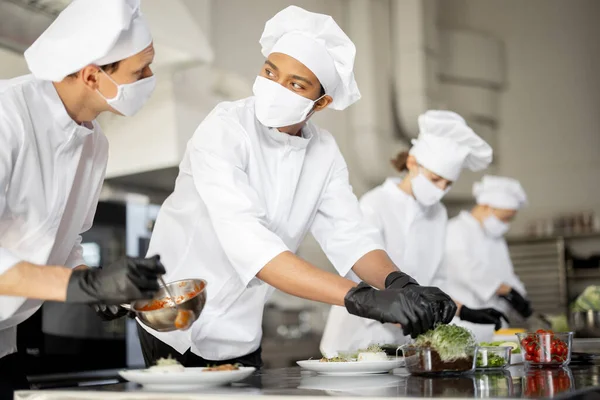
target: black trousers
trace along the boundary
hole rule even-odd
[[[1,358],[0,359],[0,400],[12,400],[14,395],[14,391],[19,390],[26,390],[31,388],[25,374],[22,362],[24,362],[18,353],[14,353]]]
[[[171,347],[153,336],[144,330],[138,323],[137,329],[142,349],[144,360],[147,367],[154,365],[159,358],[166,358],[170,356],[186,367],[202,367],[227,364],[233,364],[238,363],[246,367],[254,367],[258,369],[263,366],[260,347],[254,352],[247,355],[229,360],[214,361],[204,359],[194,354],[189,349],[186,353],[181,354]]]

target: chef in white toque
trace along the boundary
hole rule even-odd
[[[140,109],[153,91],[155,82],[150,66],[154,57],[152,38],[139,8],[139,0],[74,0],[23,55],[32,74],[0,82],[0,391],[10,392],[13,388],[28,386],[17,353],[16,333],[17,325],[32,315],[45,300],[89,304],[102,303],[113,304],[151,296],[158,289],[157,274],[165,272],[158,259],[142,260],[126,258],[104,268],[87,268],[83,260],[80,234],[91,227],[104,177],[108,154],[108,143],[95,119],[101,113],[107,111],[128,116]]]
[[[400,272],[386,254],[378,231],[365,222],[349,182],[346,164],[333,136],[310,121],[311,116],[327,108],[343,111],[361,97],[353,74],[355,46],[330,16],[310,12],[291,5],[267,22],[260,41],[265,59],[254,85],[254,96],[237,101],[219,104],[199,126],[188,144],[173,193],[164,203],[157,218],[148,254],[160,254],[167,269],[167,280],[202,278],[208,281],[206,308],[189,331],[161,333],[141,325],[139,331],[146,364],[151,364],[159,357],[173,356],[186,366],[232,363],[258,367],[262,364],[260,349],[264,304],[276,288],[296,296],[346,307],[351,313],[383,322],[400,323],[407,334],[415,335],[452,318],[456,309],[450,298],[438,289],[420,286],[409,276]],[[340,275],[344,276],[351,270],[379,291],[317,268],[294,254],[309,230],[313,234]]]

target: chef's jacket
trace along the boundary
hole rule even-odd
[[[80,234],[91,227],[104,177],[108,155],[108,142],[95,121],[88,127],[79,125],[70,118],[52,83],[35,79],[31,76],[24,76],[0,83],[0,181],[0,275],[22,260],[41,265],[61,265],[73,268],[83,263]],[[18,297],[0,296],[0,357],[16,351],[16,325],[28,318],[40,307],[43,301]]]
[[[445,252],[441,269],[445,277],[446,282],[444,288],[453,299],[471,308],[494,308],[505,313],[510,312],[510,305],[494,293],[503,282],[512,287],[524,296],[526,295],[525,287],[514,271],[507,245],[504,238],[492,238],[486,234],[481,224],[469,212],[463,211],[456,217],[449,221],[447,230]],[[480,325],[454,319],[456,323],[472,330],[480,341],[490,341],[493,335],[494,325]]]
[[[437,272],[440,265],[444,250],[447,212],[443,204],[439,203],[429,207],[424,207],[411,196],[398,187],[401,180],[397,178],[388,178],[384,183],[364,195],[359,202],[365,216],[382,235],[387,253],[400,270],[412,276],[422,285],[431,285],[440,286]],[[321,352],[331,357],[338,351],[352,351],[366,347],[371,344],[401,344],[407,341],[400,328],[391,324],[385,324],[351,315],[344,307],[332,306],[321,342]],[[359,278],[351,271],[348,277],[359,283]]]
[[[188,331],[160,333],[142,325],[151,334],[182,353],[188,350],[208,360],[225,360],[251,353],[259,347],[262,334],[261,325],[264,305],[274,289],[255,277],[265,264],[281,253],[287,251],[295,252],[305,236],[310,230],[340,275],[346,275],[359,258],[371,251],[383,248],[377,230],[364,221],[356,198],[349,183],[346,164],[331,134],[308,121],[299,136],[292,136],[264,126],[255,118],[254,97],[238,101],[219,104],[200,125],[188,143],[174,191],[164,203],[158,215],[147,255],[159,254],[167,270],[166,280],[171,281],[192,278],[201,278],[207,281],[207,302],[201,316]]]

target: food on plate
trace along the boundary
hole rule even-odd
[[[239,370],[240,366],[240,364],[223,364],[225,365],[221,365],[204,368],[203,371],[208,371],[206,372],[215,371],[230,371]]]
[[[175,372],[181,372],[185,371],[184,366],[180,364],[177,360],[173,359],[170,355],[168,358],[159,358],[156,363],[157,364],[147,369],[150,372],[170,373]]]
[[[511,347],[512,349],[512,354],[520,354],[520,348],[518,343],[517,342],[505,341],[495,341],[493,342],[482,342],[479,344],[480,346],[491,347]]]
[[[519,334],[520,344],[524,354],[524,360],[530,363],[541,364],[545,363],[556,364],[565,363],[569,357],[569,345],[566,341],[571,335],[571,333],[555,333],[550,330],[539,330],[534,333]]]
[[[345,357],[335,356],[337,357],[332,357],[330,358],[324,357],[320,359],[320,362],[348,362],[353,361],[352,359]]]
[[[411,373],[422,374],[442,372],[463,372],[472,370],[474,366],[474,362],[476,343],[474,336],[468,329],[454,325],[439,325],[434,329],[429,331],[417,337],[413,344],[403,346],[402,350],[404,354],[407,368]]]
[[[384,361],[388,360],[388,356],[379,345],[371,345],[366,349],[362,349],[358,351],[357,358],[358,361]]]
[[[384,361],[388,360],[388,355],[384,352],[360,352],[358,355],[358,361]]]
[[[319,361],[324,362],[355,362],[378,361],[388,361],[388,356],[382,349],[379,345],[371,345],[366,349],[361,349],[356,352],[352,353],[346,353],[338,354],[338,356],[329,358],[324,357]]]

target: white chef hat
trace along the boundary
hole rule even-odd
[[[291,56],[303,64],[312,71],[319,80],[327,95],[331,96],[333,100],[330,107],[337,110],[342,110],[359,100],[361,96],[354,77],[353,68],[356,51],[355,45],[337,24],[331,16],[310,12],[296,6],[289,6],[278,13],[265,24],[265,29],[259,42],[262,46],[262,53],[266,58],[272,53],[281,53]]]
[[[56,19],[24,53],[25,59],[32,74],[39,79],[59,82],[70,74],[78,71],[88,65],[93,64],[101,66],[125,59],[140,52],[151,44],[152,37],[139,9],[140,0],[73,0],[59,15]]]
[[[514,210],[519,210],[527,205],[527,195],[518,180],[506,177],[485,175],[480,182],[476,182],[473,186],[473,194],[476,199],[477,204],[486,205],[496,208]]]
[[[408,153],[414,156],[419,164],[442,177],[455,182],[460,175],[462,168],[468,168],[473,171],[485,169],[492,162],[492,148],[469,127],[461,116],[453,112],[430,110],[419,116],[418,123],[420,132],[418,138],[412,141],[413,146]]]

